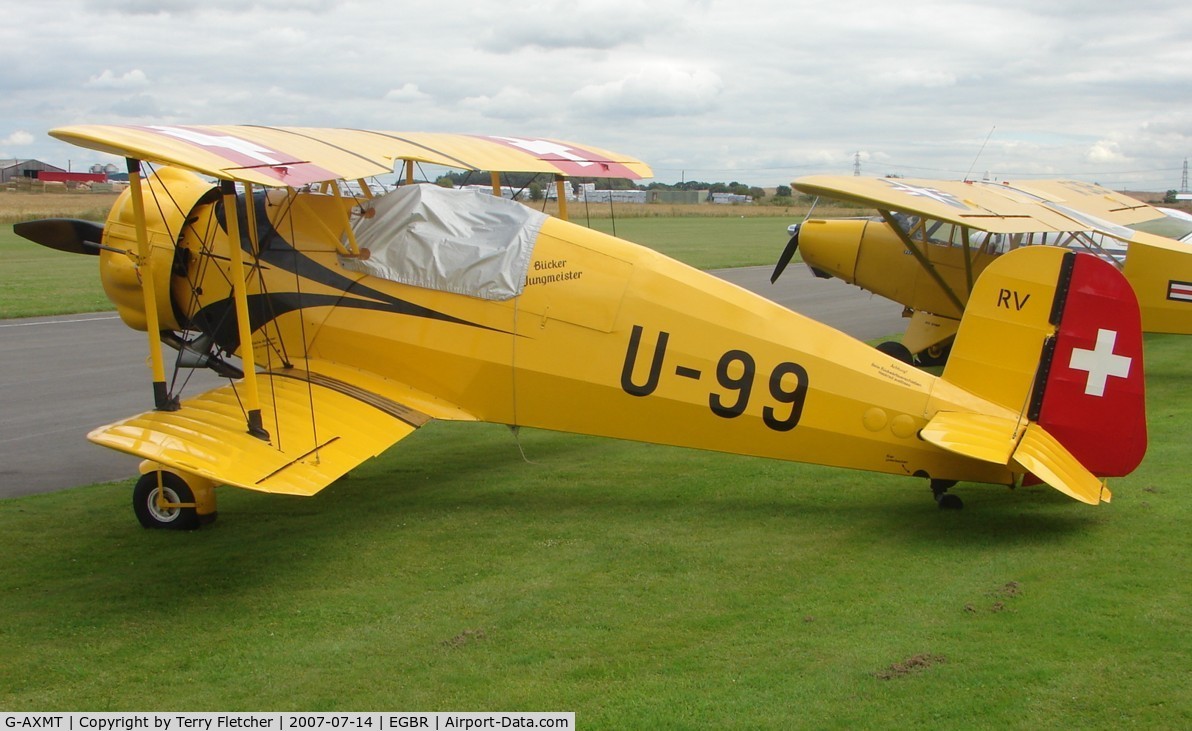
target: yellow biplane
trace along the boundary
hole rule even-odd
[[[1170,239],[1189,232],[1188,222],[1175,219],[1158,208],[1092,184],[1066,180],[1001,183],[842,176],[804,176],[791,184],[802,192],[877,208],[880,218],[809,219],[790,228],[791,237],[771,280],[775,281],[798,247],[804,262],[820,277],[836,277],[904,305],[911,320],[901,343],[882,344],[884,350],[924,365],[940,365],[945,359],[979,274],[1000,255],[1024,245],[1052,245],[1094,254],[1118,267],[1132,284],[1140,304],[1143,330],[1149,332],[1192,334],[1192,244]]]
[[[412,183],[376,197],[350,197],[345,183],[415,160],[482,170],[550,169],[560,174],[646,175],[649,168],[621,155],[556,142],[301,128],[80,126],[51,131],[59,139],[127,157],[131,183],[103,225],[57,221],[20,224],[22,236],[68,252],[97,253],[103,286],[127,325],[148,332],[155,409],[90,432],[91,441],[144,458],[132,505],[146,527],[190,528],[215,516],[215,487],[225,485],[275,493],[311,495],[432,419],[491,422],[863,469],[927,479],[941,507],[961,506],[949,487],[961,480],[1010,485],[1038,479],[1079,500],[1093,505],[1111,497],[1101,477],[1129,474],[1146,452],[1142,354],[1136,299],[1116,269],[1095,257],[1049,248],[1024,249],[990,266],[978,282],[947,370],[937,378],[770,301],[637,245],[490,195]],[[186,399],[167,391],[162,341],[178,350],[177,367],[206,367],[228,377],[228,384]],[[164,165],[142,179],[142,161]]]

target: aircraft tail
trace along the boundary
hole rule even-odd
[[[1009,465],[1013,471],[1037,478],[1081,501],[1094,504],[1111,497],[1100,478],[1128,474],[1140,463],[1147,445],[1141,328],[1138,302],[1130,285],[1115,266],[1090,255],[1039,245],[1018,249],[998,258],[981,276],[972,292],[943,376],[945,381],[1017,413],[1017,418],[958,412],[940,412],[922,431],[923,438],[951,451]]]

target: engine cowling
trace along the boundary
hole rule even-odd
[[[195,174],[177,168],[163,167],[144,180],[140,186],[144,207],[145,225],[156,296],[156,305],[161,330],[180,330],[182,317],[171,296],[171,279],[178,250],[177,245],[194,208],[218,196],[218,188]],[[105,293],[115,306],[121,319],[131,328],[143,331],[148,327],[141,278],[148,267],[140,260],[132,188],[121,194],[109,213],[104,229],[104,248],[100,253],[100,276]]]

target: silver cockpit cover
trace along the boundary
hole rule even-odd
[[[493,300],[506,300],[522,292],[533,247],[546,215],[517,203],[474,190],[456,190],[428,184],[408,185],[365,202],[351,215],[351,226],[358,246],[368,254],[357,258],[340,257],[342,267],[406,284]]]

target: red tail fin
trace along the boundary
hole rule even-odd
[[[1147,446],[1142,342],[1139,306],[1129,284],[1112,265],[1094,256],[1069,254],[1064,263],[1060,286],[1052,306],[1052,321],[1058,332],[1045,345],[1029,415],[1055,437],[1092,473],[1102,477],[1127,475],[1141,462]]]

